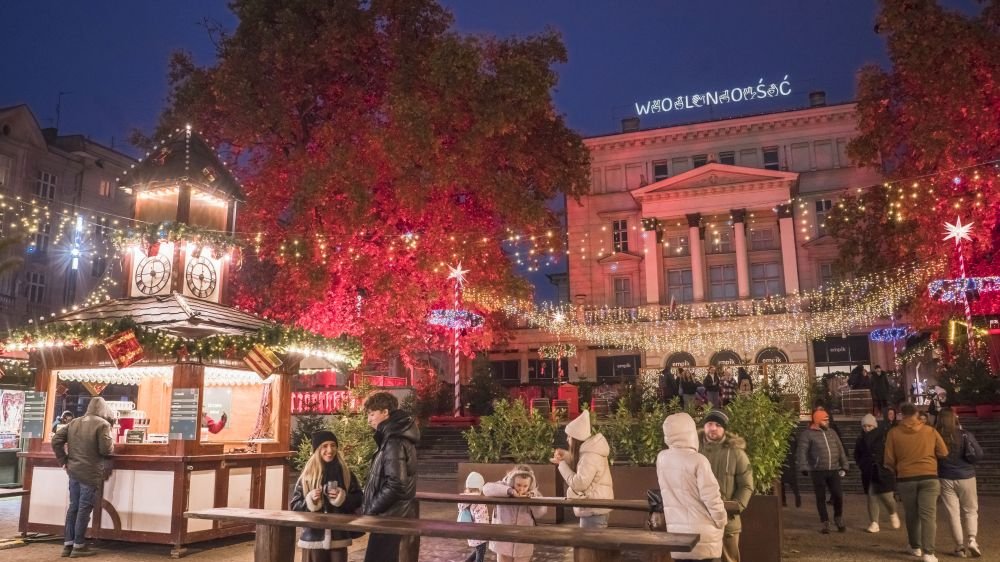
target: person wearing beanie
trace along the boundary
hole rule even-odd
[[[313,452],[305,464],[294,488],[290,506],[291,511],[318,513],[352,513],[361,505],[363,496],[361,488],[339,450],[339,444],[335,433],[322,429],[311,436]],[[349,532],[324,529],[304,528],[297,544],[302,550],[302,562],[347,561],[347,547],[353,543]]]
[[[484,504],[468,503],[458,503],[458,522],[490,524],[489,508]],[[465,490],[461,495],[482,496],[485,479],[480,473],[473,471],[468,474],[465,484]],[[465,562],[484,562],[488,544],[487,540],[469,539],[466,543],[475,549],[466,557]]]
[[[743,438],[728,431],[729,416],[721,410],[712,410],[703,419],[703,428],[700,434],[700,451],[709,461],[712,471],[718,482],[723,501],[736,501],[738,508],[737,513],[730,518],[725,527],[723,539],[722,562],[740,562],[739,540],[741,529],[741,514],[746,508],[753,493],[754,485],[752,468],[746,450],[746,443]]]
[[[550,462],[557,465],[559,472],[566,484],[566,494],[569,499],[614,499],[613,484],[609,461],[610,447],[605,437],[600,433],[592,434],[589,410],[583,410],[579,416],[568,424],[565,429],[570,450],[556,449]],[[574,507],[574,513],[580,520],[581,528],[598,528],[607,527],[609,509],[587,508]]]
[[[884,467],[884,449],[888,428],[878,423],[874,415],[867,414],[861,420],[862,432],[857,439],[854,451],[854,458],[861,474],[863,489],[867,497],[867,504],[870,524],[866,532],[875,533],[880,531],[879,520],[882,507],[888,512],[892,528],[897,530],[900,526],[900,520],[896,510],[894,495],[896,487],[894,474]]]
[[[672,560],[696,560],[709,561],[722,557],[724,531],[728,518],[717,479],[713,473],[709,459],[698,452],[699,442],[696,424],[688,413],[677,413],[667,417],[663,424],[664,442],[668,447],[658,453],[656,464],[657,481],[662,494],[666,531],[673,533],[693,533],[699,535],[699,541],[690,552],[671,552]]]
[[[824,409],[816,409],[812,415],[812,423],[799,437],[796,454],[797,466],[803,475],[809,475],[812,479],[817,507],[822,527],[820,531],[826,535],[831,529],[826,500],[827,489],[830,492],[834,508],[834,521],[839,532],[846,532],[846,527],[843,517],[843,502],[842,479],[849,467],[849,461],[841,440],[836,433],[830,430],[829,414]]]
[[[902,420],[887,434],[884,457],[885,466],[895,473],[898,491],[904,506],[905,520],[911,555],[922,556],[923,562],[936,562],[935,549],[936,539],[937,503],[940,492],[940,482],[938,478],[938,459],[948,458],[949,451],[940,434],[932,427],[921,422],[915,404],[905,402],[900,409]]]

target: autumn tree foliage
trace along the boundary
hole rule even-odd
[[[189,121],[232,154],[245,188],[246,204],[240,210],[238,230],[252,242],[237,297],[239,304],[329,335],[345,333],[361,336],[369,356],[392,350],[415,351],[438,345],[444,335],[427,329],[429,309],[450,306],[454,292],[446,266],[461,263],[469,272],[467,286],[524,296],[529,289],[515,274],[503,242],[513,233],[536,238],[534,257],[558,253],[558,222],[544,203],[560,192],[576,198],[588,189],[588,152],[554,108],[551,93],[558,79],[553,66],[566,61],[566,50],[556,32],[510,39],[461,35],[452,30],[452,15],[431,0],[234,0],[230,4],[240,23],[233,32],[219,36],[217,59],[214,65],[199,68],[186,54],[175,55],[170,67],[171,96],[161,124],[165,128]],[[466,338],[470,345],[486,345],[499,334],[492,323],[478,336]]]
[[[841,264],[862,273],[883,271],[918,261],[926,263],[938,257],[950,259],[948,275],[958,277],[953,243],[943,241],[945,221],[975,222],[972,245],[966,244],[967,273],[971,276],[1000,275],[1000,168],[994,164],[1000,157],[1000,0],[984,2],[980,14],[970,15],[946,9],[933,0],[882,0],[875,30],[886,38],[891,68],[863,67],[858,84],[859,135],[848,147],[850,155],[863,166],[880,166],[888,181],[886,185],[874,187],[844,199],[827,220],[828,230],[841,241]],[[930,325],[950,310],[931,302],[926,293],[914,307],[919,317]],[[996,300],[986,296],[974,306],[980,314],[997,308]]]

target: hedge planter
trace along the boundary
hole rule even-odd
[[[515,463],[458,463],[457,490],[460,493],[464,491],[465,482],[469,473],[474,471],[480,473],[487,483],[499,481],[512,469]],[[529,464],[536,476],[539,491],[545,497],[565,497],[564,484],[556,466],[552,464]],[[561,508],[550,507],[546,515],[539,519],[539,523],[560,523],[564,520]]]

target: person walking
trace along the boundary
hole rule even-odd
[[[364,489],[362,509],[365,515],[378,515],[417,519],[419,515],[418,503],[415,499],[417,480],[417,462],[416,445],[420,439],[420,432],[415,420],[406,412],[398,409],[398,400],[389,392],[376,392],[366,399],[364,405],[369,426],[373,429],[376,449],[373,455],[369,473]],[[369,538],[364,560],[368,562],[417,562],[419,554],[419,537],[372,533]]]
[[[893,529],[900,529],[900,521],[896,509],[894,494],[896,488],[894,474],[884,468],[884,451],[887,429],[884,425],[879,425],[873,414],[867,414],[861,420],[862,432],[855,443],[854,458],[861,474],[863,489],[867,497],[867,505],[870,522],[867,532],[876,533],[880,531],[879,522],[882,507],[889,513],[890,522]]]
[[[830,491],[834,509],[834,521],[839,532],[846,532],[846,527],[843,517],[843,502],[842,479],[849,467],[849,462],[840,438],[830,429],[828,412],[821,409],[815,411],[812,416],[813,423],[800,434],[796,456],[798,468],[803,475],[811,476],[817,508],[821,523],[821,533],[828,534],[831,530],[826,500],[827,489]]]
[[[656,472],[662,499],[667,532],[699,534],[699,541],[691,551],[670,553],[674,560],[693,560],[709,562],[722,556],[724,530],[728,519],[718,482],[713,472],[708,458],[698,452],[699,442],[696,425],[692,417],[686,413],[677,413],[667,417],[663,424],[664,441],[668,448],[659,451],[656,462]]]
[[[910,553],[915,556],[922,556],[922,562],[936,562],[935,549],[937,502],[940,491],[937,459],[948,457],[949,451],[940,434],[935,429],[919,421],[916,405],[905,402],[900,409],[902,420],[888,434],[885,447],[885,466],[896,474],[897,488],[903,502]]]
[[[705,416],[700,440],[700,452],[709,460],[712,471],[718,482],[723,501],[735,501],[738,507],[737,513],[730,517],[725,527],[723,539],[722,562],[740,562],[739,538],[741,531],[741,514],[746,508],[753,494],[754,485],[753,474],[749,458],[746,453],[746,441],[741,437],[726,430],[729,424],[728,414],[720,410],[713,410]]]
[[[457,507],[459,512],[458,521],[481,524],[490,524],[489,508],[483,503],[459,503]],[[472,471],[467,476],[463,495],[475,497],[483,497],[484,477],[478,472]],[[476,539],[468,539],[467,544],[475,549],[466,557],[465,562],[484,562],[489,541]],[[470,502],[474,500],[470,498]]]
[[[335,433],[322,429],[311,436],[313,453],[307,461],[294,487],[290,507],[292,511],[319,513],[353,513],[362,504],[363,492],[339,450],[339,443]],[[347,548],[353,543],[349,532],[324,529],[304,528],[297,544],[302,550],[302,562],[347,562]]]
[[[983,458],[983,451],[973,434],[961,427],[956,413],[951,408],[945,408],[939,415],[937,423],[940,435],[949,452],[946,458],[938,458],[938,472],[941,491],[941,500],[948,518],[956,547],[954,554],[959,557],[982,557],[982,551],[977,541],[978,523],[978,497],[975,464]]]
[[[872,373],[871,381],[872,405],[872,414],[880,418],[889,406],[889,394],[891,391],[889,387],[889,376],[879,365],[875,365],[875,369]]]
[[[609,461],[610,447],[605,437],[600,433],[592,434],[589,410],[585,410],[565,427],[565,431],[568,438],[570,450],[556,449],[550,462],[558,466],[558,470],[566,485],[566,495],[568,499],[614,499],[613,484]],[[574,514],[579,518],[580,528],[607,528],[609,509],[574,507]]]
[[[51,445],[59,465],[65,469],[69,478],[69,504],[65,518],[63,557],[88,557],[97,554],[86,545],[86,533],[93,509],[100,500],[105,476],[105,461],[112,454],[114,446],[110,421],[114,415],[103,398],[93,397],[83,417],[73,419],[68,424],[61,426],[52,438]]]
[[[491,497],[501,497],[524,498],[537,497],[541,495],[537,488],[537,481],[531,468],[525,465],[516,465],[500,482],[486,483],[483,488],[483,495]],[[548,507],[542,506],[512,505],[497,505],[494,510],[493,523],[502,525],[535,526],[537,519],[545,515]],[[526,562],[530,561],[534,548],[533,544],[491,541],[488,548],[497,555],[498,562]]]

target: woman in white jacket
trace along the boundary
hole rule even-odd
[[[599,433],[592,435],[589,412],[585,410],[565,428],[571,451],[556,449],[551,462],[557,465],[559,472],[566,484],[566,494],[569,499],[614,499],[613,484],[609,462],[610,447],[605,437]],[[580,528],[607,528],[609,509],[595,508],[575,508],[574,513],[580,520]]]
[[[699,560],[708,562],[721,556],[724,530],[727,520],[727,516],[717,480],[712,471],[708,459],[698,452],[699,444],[696,426],[692,417],[686,413],[678,413],[667,417],[663,423],[664,440],[668,448],[658,454],[656,465],[658,481],[663,501],[666,531],[678,533],[698,533],[701,539],[692,551],[671,553],[674,560]]]

